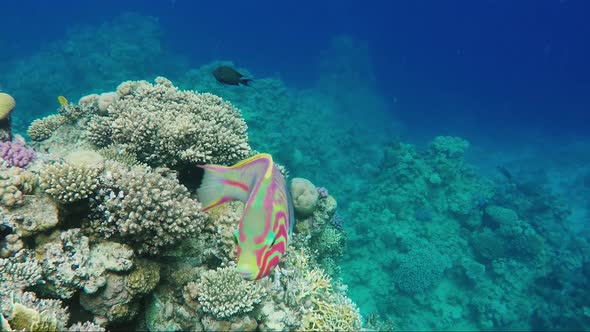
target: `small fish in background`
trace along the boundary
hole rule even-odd
[[[513,177],[511,173],[506,167],[498,165],[496,168],[498,172],[502,174],[510,184],[514,182]]]
[[[241,84],[246,86],[250,86],[249,84],[254,80],[245,77],[240,73],[233,68],[228,66],[219,66],[212,73],[218,82],[228,85],[237,85]]]
[[[198,166],[206,170],[201,185],[197,191],[199,199],[203,205],[203,210],[206,211],[230,201],[239,200],[245,203],[245,208],[239,222],[235,235],[237,246],[237,270],[245,280],[255,280],[268,276],[285,254],[295,221],[291,195],[286,185],[285,179],[269,154],[257,154],[230,167],[215,165]]]
[[[60,95],[57,99],[59,104],[64,107],[68,105],[68,101],[64,96]]]

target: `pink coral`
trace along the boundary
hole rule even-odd
[[[0,142],[0,158],[9,165],[24,168],[34,159],[36,155],[33,149],[27,148],[22,143],[18,142],[7,141],[5,142]]]

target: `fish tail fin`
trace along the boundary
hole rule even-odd
[[[253,87],[249,84],[254,81],[252,80],[254,79],[252,79],[242,78],[244,79],[240,79],[240,84],[250,87]]]
[[[215,165],[207,165],[203,166],[198,166],[205,170],[201,185],[197,190],[199,200],[202,204],[205,211],[230,201],[239,200],[243,202],[247,201],[250,191],[250,179],[245,179],[240,170],[235,168]]]

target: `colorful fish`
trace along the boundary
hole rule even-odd
[[[62,106],[66,106],[68,105],[68,101],[64,96],[60,95],[57,99],[59,104]]]
[[[202,183],[197,193],[205,211],[230,201],[239,200],[245,203],[244,211],[235,234],[237,245],[237,269],[244,279],[251,280],[259,279],[269,275],[271,271],[279,262],[285,253],[295,220],[293,210],[293,203],[284,177],[274,163],[270,154],[257,154],[230,167],[215,165],[209,165],[201,166],[205,171]]]

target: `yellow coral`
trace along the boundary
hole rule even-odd
[[[14,108],[15,106],[15,101],[13,97],[5,93],[0,93],[0,120],[2,120],[8,117]]]
[[[315,298],[311,298],[315,308],[303,316],[303,326],[306,331],[355,331],[360,329],[360,316],[357,308],[350,300],[341,296],[337,296],[333,299],[327,301]]]

